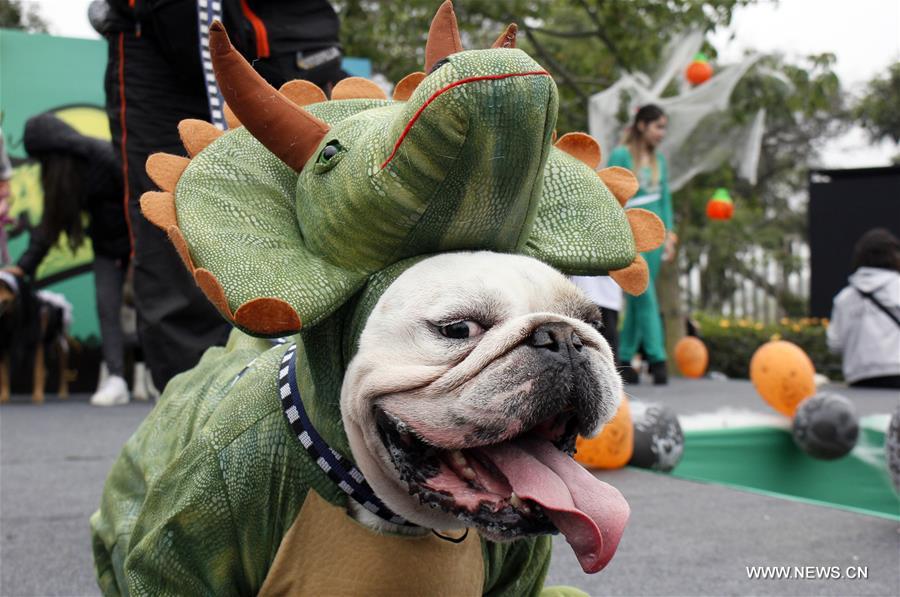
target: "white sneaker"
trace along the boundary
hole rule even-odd
[[[142,362],[135,362],[133,372],[132,398],[137,401],[147,401],[151,398],[148,389],[147,380],[149,374],[144,363]]]
[[[127,404],[129,401],[129,394],[126,382],[122,377],[111,375],[100,386],[90,399],[90,403],[95,406],[113,406]]]

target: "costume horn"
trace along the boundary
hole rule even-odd
[[[455,14],[451,0],[445,0],[436,13],[431,24],[426,45],[425,72],[429,73],[436,62],[452,54],[462,51],[462,47]]]
[[[518,29],[516,23],[511,23],[495,41],[490,48],[516,48],[516,38]]]
[[[210,28],[209,40],[214,70],[219,87],[228,105],[247,130],[269,150],[296,171],[300,171],[310,158],[329,129],[329,125],[299,107],[268,84],[232,46],[221,22],[215,21]]]

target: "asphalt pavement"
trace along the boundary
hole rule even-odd
[[[898,521],[681,479],[636,469],[628,468],[599,475],[620,489],[631,505],[632,516],[614,560],[602,573],[585,576],[563,538],[556,537],[548,583],[576,586],[593,595],[900,595],[900,525]],[[88,518],[97,507],[105,477],[120,448],[152,407],[146,402],[111,408],[92,408],[84,395],[62,402],[51,396],[43,406],[28,405],[26,396],[14,396],[14,403],[0,406],[0,595],[98,595],[93,573]],[[631,386],[628,392],[638,399],[665,401],[680,414],[693,414],[725,408],[767,411],[747,381],[675,380],[666,388]],[[835,388],[853,400],[862,415],[891,412],[900,397],[897,392]],[[844,579],[750,579],[747,567],[769,565],[801,568],[805,576],[840,574]],[[866,575],[867,579],[846,579],[848,573]]]

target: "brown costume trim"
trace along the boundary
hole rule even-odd
[[[224,133],[211,123],[196,119],[184,119],[178,125],[178,130],[180,138],[188,154],[192,158],[223,134]]]
[[[168,237],[175,247],[178,253],[188,270],[193,273],[195,269],[186,240],[178,227],[174,225],[168,228],[167,231]]]
[[[190,158],[164,153],[154,153],[147,158],[146,166],[146,172],[154,183],[165,191],[173,192],[181,175],[190,162]]]
[[[386,93],[374,82],[361,77],[348,77],[340,81],[334,86],[331,96],[333,100],[360,99],[372,99],[387,100]]]
[[[240,306],[235,313],[234,320],[239,326],[252,330],[257,333],[269,335],[284,335],[298,332],[302,326],[301,319],[290,305],[282,299],[270,297],[261,297],[249,301]]]
[[[226,104],[224,105],[223,112],[226,123],[229,129],[237,128],[242,126],[242,124],[231,108]]]
[[[639,187],[639,183],[634,175],[630,170],[617,166],[611,166],[598,171],[598,175],[607,187],[613,194],[621,205],[624,207],[626,203],[637,191]]]
[[[393,99],[396,101],[407,101],[421,82],[427,75],[423,72],[413,72],[406,76],[398,82],[393,91]]]
[[[278,91],[295,104],[301,106],[327,101],[327,98],[323,90],[310,81],[298,79],[286,82]]]
[[[601,163],[601,150],[599,144],[594,138],[587,134],[582,132],[571,132],[565,134],[556,141],[554,145],[556,148],[574,157],[595,171]]]
[[[649,281],[649,270],[646,262],[641,255],[637,255],[632,263],[627,267],[622,269],[609,272],[609,274],[619,285],[624,291],[634,296],[642,294],[647,288]]]
[[[222,286],[214,275],[210,271],[203,268],[199,268],[194,271],[195,281],[207,297],[220,312],[230,320],[234,319]]]
[[[177,219],[175,207],[175,199],[173,194],[169,192],[148,191],[143,194],[140,199],[141,212],[150,222],[162,230],[167,231],[169,227],[177,227]]]
[[[451,0],[445,0],[438,9],[431,23],[425,49],[425,73],[429,72],[434,64],[445,57],[463,50],[459,34],[456,17]]]
[[[310,159],[329,130],[329,125],[299,107],[268,84],[232,46],[221,22],[215,21],[210,28],[209,42],[213,65],[219,87],[228,105],[241,122],[257,140],[289,166],[299,172]]]
[[[644,252],[653,250],[661,246],[665,238],[665,228],[660,218],[655,214],[648,210],[637,208],[632,208],[625,211],[627,217],[634,237],[637,252]]]
[[[516,40],[518,28],[515,23],[511,23],[506,29],[494,42],[491,47],[495,49],[500,48],[510,48],[508,49],[516,48]]]

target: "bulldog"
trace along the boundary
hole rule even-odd
[[[478,252],[444,254],[427,259],[406,270],[384,293],[369,316],[341,388],[341,412],[354,459],[377,495],[394,511],[425,529],[477,528],[487,540],[502,541],[562,531],[586,572],[596,572],[607,564],[614,553],[630,511],[619,491],[595,478],[572,459],[576,435],[594,436],[616,412],[623,391],[611,351],[600,332],[600,310],[559,272],[529,257]],[[354,515],[373,527],[384,529],[390,526],[357,506]]]
[[[611,560],[630,512],[620,492],[592,476],[571,458],[577,434],[593,436],[616,411],[622,390],[610,349],[598,331],[600,311],[559,272],[530,257],[482,252],[444,254],[401,262],[376,275],[361,293],[322,322],[285,341],[271,341],[234,332],[226,347],[209,348],[198,366],[170,381],[158,403],[123,449],[106,482],[100,509],[91,519],[97,580],[105,594],[185,594],[332,595],[449,594],[519,595],[539,592],[550,559],[549,533],[563,532],[586,572],[597,572]]]

